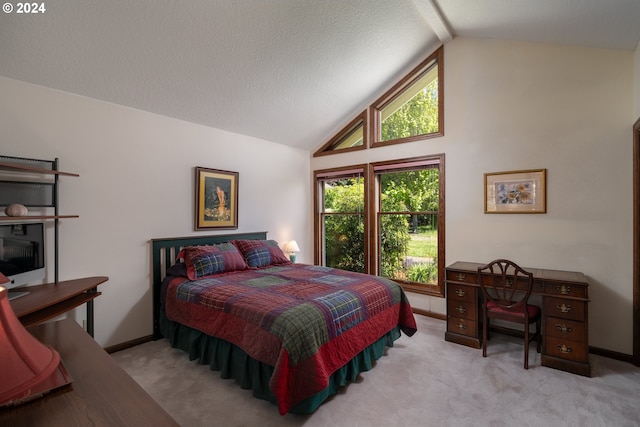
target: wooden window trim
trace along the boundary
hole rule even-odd
[[[322,231],[320,227],[322,223],[321,218],[323,211],[324,199],[320,200],[320,186],[319,179],[325,178],[338,177],[359,174],[364,178],[364,252],[365,260],[368,260],[369,242],[369,223],[368,200],[369,174],[367,164],[360,164],[314,171],[314,265],[322,265],[323,251]],[[365,273],[370,273],[370,265],[365,265]]]
[[[395,281],[407,291],[437,297],[445,297],[444,276],[446,263],[445,254],[445,216],[445,153],[426,156],[384,161],[367,164],[360,164],[314,171],[314,261],[315,265],[321,265],[323,244],[322,240],[321,219],[323,200],[319,200],[320,190],[319,179],[344,176],[350,173],[363,175],[365,188],[364,193],[365,200],[364,223],[365,260],[366,260],[365,272],[369,274],[378,275],[379,251],[377,240],[377,225],[379,209],[377,205],[378,201],[378,185],[375,176],[376,169],[380,170],[393,165],[404,164],[405,168],[399,166],[398,171],[410,169],[421,163],[433,161],[438,162],[439,174],[438,248],[438,286]]]
[[[370,109],[369,127],[370,131],[369,139],[371,148],[398,144],[444,136],[444,46],[441,46],[395,85],[373,103]],[[381,124],[380,119],[382,110],[400,94],[417,80],[430,64],[435,62],[438,66],[438,131],[433,133],[419,135],[386,141],[381,141]]]
[[[438,286],[433,286],[405,281],[393,280],[408,291],[436,297],[445,297],[445,271],[446,261],[445,256],[446,252],[445,247],[445,187],[445,153],[426,156],[407,158],[403,159],[370,163],[368,175],[369,179],[368,189],[370,206],[366,207],[369,213],[374,212],[376,215],[370,214],[369,223],[369,240],[371,244],[368,258],[372,274],[379,275],[378,267],[380,262],[379,246],[377,238],[379,206],[378,185],[376,173],[382,170],[387,170],[387,166],[403,164],[407,167],[397,167],[398,171],[414,169],[416,165],[433,161],[438,164],[439,176],[439,196],[438,227]],[[396,168],[388,168],[389,171]]]
[[[364,150],[368,148],[368,118],[367,109],[355,118],[338,133],[313,154],[313,157],[317,157],[322,156],[355,151]],[[363,145],[339,149],[334,149],[338,144],[352,132],[362,125],[363,133]]]

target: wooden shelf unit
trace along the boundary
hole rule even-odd
[[[4,216],[0,216],[0,221],[9,221],[20,222],[32,220],[50,220],[61,219],[78,218],[78,215],[29,215],[25,216],[18,217]]]
[[[96,290],[98,285],[107,281],[107,277],[101,276],[59,281],[59,219],[79,218],[79,215],[60,215],[58,193],[59,185],[58,176],[79,177],[76,173],[59,171],[59,159],[48,160],[5,156],[0,156],[0,171],[8,172],[10,176],[16,175],[20,176],[45,175],[50,178],[41,177],[33,181],[0,181],[0,186],[7,186],[14,190],[4,193],[4,197],[14,197],[18,200],[0,200],[0,207],[13,203],[21,203],[28,207],[36,207],[53,210],[52,214],[35,214],[17,217],[0,216],[0,221],[5,222],[54,221],[54,258],[53,262],[54,282],[45,284],[29,286],[19,289],[30,293],[10,302],[15,313],[25,326],[34,325],[50,320],[86,303],[87,313],[87,331],[92,337],[94,332],[93,299],[102,294]],[[40,203],[22,203],[20,190],[25,186],[30,186],[30,195]],[[21,195],[24,199],[34,201],[27,195]]]

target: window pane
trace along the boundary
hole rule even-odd
[[[337,150],[359,146],[363,145],[363,126],[361,123],[360,125],[340,139],[332,146],[331,150]]]
[[[438,68],[437,64],[428,70],[416,81],[385,107],[381,111],[381,141],[386,141],[438,132]]]
[[[362,149],[366,149],[367,139],[366,141],[367,121],[367,112],[364,111],[325,144],[320,149],[314,153],[314,157],[324,155],[334,154],[339,152],[352,151]]]
[[[365,273],[364,240],[364,215],[344,214],[323,215],[325,254],[324,266],[333,267],[351,271]]]
[[[352,178],[341,178],[322,180],[324,192],[324,212],[343,212],[359,213],[364,211],[364,177],[354,177]]]
[[[384,173],[380,174],[380,208],[381,212],[397,212],[408,211],[412,212],[437,211],[439,203],[439,170],[436,168],[430,168],[421,170]]]
[[[380,214],[381,262],[380,269],[381,275],[389,278],[427,284],[437,284],[438,276],[438,237],[437,214]]]

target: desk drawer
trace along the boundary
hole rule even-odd
[[[577,285],[573,283],[553,282],[555,283],[545,283],[544,288],[544,293],[552,295],[557,295],[560,297],[567,296],[565,297],[583,298],[587,299],[587,287],[583,285]]]
[[[576,341],[560,338],[548,336],[545,336],[544,341],[545,342],[544,349],[545,354],[564,359],[579,362],[584,362],[588,363],[588,355],[587,346],[585,342]]]
[[[469,302],[469,303],[477,301],[477,296],[478,288],[471,286],[463,285],[455,283],[447,283],[447,300],[451,301],[454,300],[460,302]]]
[[[554,337],[562,339],[581,342],[585,341],[586,333],[586,327],[584,322],[558,318],[550,317],[545,318],[544,332],[544,336],[549,337]]]
[[[472,284],[476,284],[476,277],[477,273],[464,271],[463,272],[447,270],[446,273],[446,280],[449,281],[460,282]]]
[[[448,316],[447,325],[447,331],[471,337],[478,337],[477,326],[477,322],[474,320],[470,320],[457,317]]]
[[[471,301],[460,301],[453,299],[448,299],[447,304],[447,315],[457,317],[469,320],[477,320],[479,311],[475,300]]]
[[[579,320],[585,320],[585,310],[586,302],[554,297],[545,297],[543,303],[545,316],[556,317],[564,319]]]

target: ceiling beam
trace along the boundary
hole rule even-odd
[[[423,17],[443,44],[453,39],[452,33],[442,15],[435,4],[433,0],[413,0],[414,3]]]

